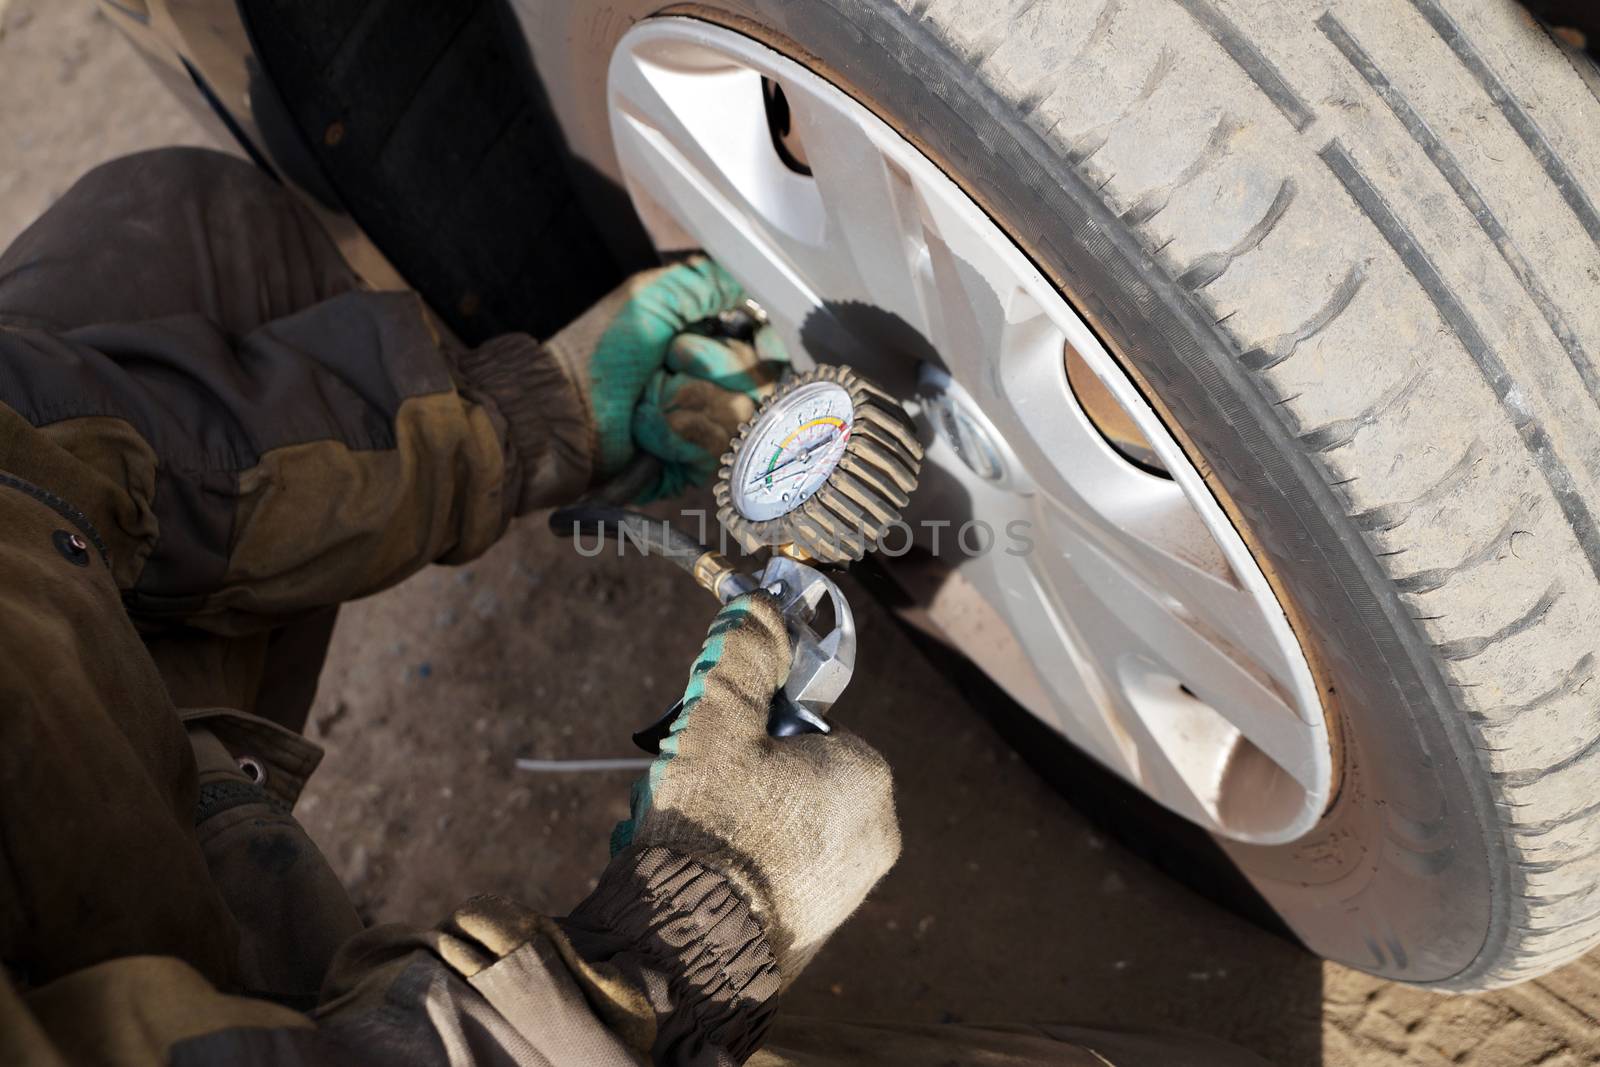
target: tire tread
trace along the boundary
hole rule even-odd
[[[1600,351],[1600,302],[1581,299],[1600,282],[1600,215],[1585,158],[1600,159],[1600,78],[1504,0],[1413,0],[1393,13],[1336,1],[1257,4],[1239,0],[1110,0],[1052,33],[995,31],[1019,13],[1036,32],[1044,4],[1011,8],[985,0],[921,0],[906,6],[964,56],[985,50],[984,79],[1067,156],[1169,274],[1221,323],[1305,450],[1313,454],[1434,646],[1457,706],[1443,710],[1467,723],[1481,774],[1492,780],[1511,866],[1501,928],[1457,988],[1488,988],[1542,973],[1600,943],[1600,918],[1584,888],[1600,870],[1600,851],[1582,845],[1600,835],[1600,805],[1589,798],[1600,727],[1588,689],[1597,664],[1593,619],[1600,616],[1600,529],[1587,501],[1600,499],[1600,377],[1590,353]],[[1525,157],[1498,159],[1467,130],[1521,144]],[[1215,191],[1212,213],[1177,209],[1185,189]],[[1100,92],[1073,93],[1088,78]]]

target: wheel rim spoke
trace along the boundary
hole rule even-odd
[[[1327,768],[1318,764],[1317,750],[1303,745],[1304,723],[1272,678],[1248,656],[1243,656],[1163,589],[1152,586],[1065,522],[1059,522],[1054,543],[1060,552],[1037,556],[1042,581],[1070,608],[1089,647],[1087,659],[1100,666],[1124,729],[1135,736],[1138,752],[1133,777],[1142,784],[1159,777],[1162,764],[1191,795],[1207,819],[1225,831],[1233,829],[1223,790],[1244,765],[1259,780],[1276,776],[1277,804],[1298,809],[1308,804]]]
[[[1119,717],[1103,714],[1114,702],[1112,687],[1096,665],[1094,652],[1072,613],[1060,610],[1057,599],[1045,593],[1044,583],[1024,560],[1005,562],[990,556],[985,574],[977,579],[995,588],[1014,588],[1024,582],[1034,582],[1039,595],[1019,599],[1010,619],[1041,679],[1056,698],[1058,708],[1073,709],[1072,722],[1056,721],[1057,729],[1075,724],[1075,741],[1126,776],[1134,777],[1138,765],[1135,743]]]
[[[766,224],[721,167],[715,166],[700,142],[679,123],[674,109],[636,65],[629,78],[613,91],[625,91],[627,106],[614,112],[613,125],[618,154],[636,184],[648,181],[651,196],[664,208],[692,224],[703,246],[751,289],[761,293],[771,313],[782,322],[803,322],[821,302],[792,260],[786,242]]]
[[[1290,666],[1279,653],[1257,599],[1251,592],[1243,588],[1220,555],[1197,560],[1190,550],[1194,543],[1181,528],[1172,532],[1165,516],[1150,516],[1152,530],[1164,536],[1159,539],[1140,535],[1126,537],[1118,543],[1134,559],[1136,569],[1150,581],[1161,585],[1197,622],[1197,629],[1209,633],[1212,644],[1226,647],[1235,660],[1248,660],[1252,668],[1268,676],[1274,686],[1282,690],[1292,685]],[[1176,525],[1190,517],[1179,514]]]
[[[1253,743],[1301,780],[1310,773],[1295,751],[1300,719],[1273,681],[1251,657],[1245,656],[1164,589],[1155,589],[1086,540],[1078,542],[1078,549],[1090,559],[1077,561],[1072,573],[1086,593],[1109,608],[1103,626],[1090,629],[1107,648],[1100,658],[1105,662],[1131,655],[1166,670],[1169,675],[1183,682]]]
[[[919,198],[908,176],[886,159],[864,129],[817,96],[791,86],[787,88],[800,138],[807,147],[812,174],[827,220],[828,245],[836,256],[841,249],[853,268],[857,285],[874,306],[899,316],[927,336],[926,314],[919,301],[914,274],[923,243]]]

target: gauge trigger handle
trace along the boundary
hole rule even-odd
[[[828,725],[794,702],[784,691],[780,690],[774,695],[768,714],[767,733],[776,739],[811,733],[828,733]],[[659,754],[661,744],[670,733],[672,724],[684,709],[681,697],[655,721],[632,735],[633,743],[648,754]]]

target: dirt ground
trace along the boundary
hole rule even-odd
[[[864,665],[838,715],[883,750],[896,770],[906,838],[904,860],[792,990],[790,1011],[843,1018],[925,1021],[1073,1021],[1113,1026],[1179,1026],[1230,1038],[1281,1065],[1564,1067],[1600,1063],[1600,963],[1591,957],[1539,982],[1481,997],[1439,997],[1325,964],[1196,897],[1101,836],[1029,770],[865,594],[855,596]],[[608,830],[624,814],[629,774],[535,774],[513,769],[516,757],[631,756],[626,735],[676,696],[713,606],[684,576],[640,557],[584,559],[549,535],[538,517],[522,522],[497,548],[471,566],[429,569],[396,589],[343,609],[309,731],[328,755],[298,811],[372,921],[432,922],[469,893],[493,890],[561,911],[583,895],[604,863]],[[209,136],[156,82],[88,0],[0,0],[0,244],[5,243],[89,166],[121,153],[165,143],[211,144]]]

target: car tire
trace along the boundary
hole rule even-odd
[[[1277,589],[1318,672],[1340,740],[1342,787],[1315,832],[1287,846],[1226,845],[1234,860],[1301,938],[1324,955],[1389,977],[1451,989],[1485,989],[1545,972],[1600,940],[1600,801],[1592,784],[1600,758],[1593,675],[1600,600],[1600,381],[1593,362],[1600,350],[1600,99],[1590,61],[1548,35],[1509,0],[1415,0],[1399,5],[1250,4],[1220,0],[1102,0],[1097,4],[971,0],[744,0],[674,6],[570,0],[523,11],[543,80],[576,151],[606,171],[604,75],[612,46],[634,20],[664,13],[708,19],[749,34],[826,75],[926,151],[1001,224],[1090,321],[1207,477]]]

